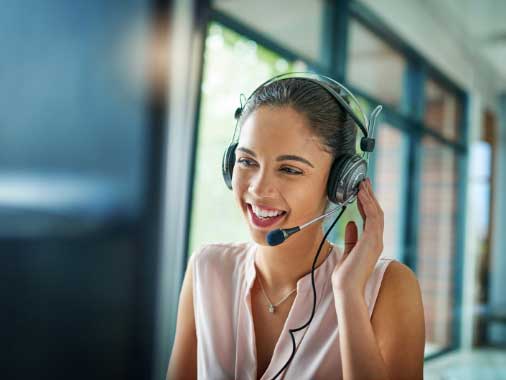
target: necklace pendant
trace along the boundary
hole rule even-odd
[[[268,308],[270,313],[274,313],[275,312],[275,308],[274,305],[271,304],[270,303]]]

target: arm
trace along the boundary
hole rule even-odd
[[[391,380],[411,379],[416,380],[423,379],[423,373],[425,338],[425,328],[424,313],[420,288],[414,273],[406,266],[398,262],[391,262],[386,271],[371,320],[377,341],[388,370]]]
[[[386,270],[371,320],[369,320],[367,307],[362,293],[349,290],[334,291],[337,316],[340,327],[340,342],[342,357],[343,379],[348,380],[364,379],[413,380],[423,379],[423,364],[425,335],[423,310],[419,286],[415,276],[407,267],[398,262],[392,262]]]
[[[168,368],[167,379],[173,380],[188,379],[197,379],[197,340],[194,315],[193,296],[193,255],[189,262],[184,279],[180,296],[175,340]]]

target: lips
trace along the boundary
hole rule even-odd
[[[253,211],[251,204],[247,203],[247,207],[251,223],[258,228],[265,228],[272,227],[280,222],[287,214],[284,210],[283,213],[277,216],[264,219],[261,218],[256,215]]]

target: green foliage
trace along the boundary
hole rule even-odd
[[[191,220],[189,249],[190,253],[204,243],[223,241],[239,241],[250,240],[246,222],[230,191],[226,187],[223,181],[221,171],[221,162],[222,156],[232,137],[235,125],[234,112],[239,103],[239,97],[242,92],[247,96],[261,83],[273,76],[287,72],[303,69],[301,62],[290,62],[271,51],[217,23],[211,23],[208,28],[208,33],[205,46],[203,80],[201,89],[202,93],[199,118],[193,201]]]

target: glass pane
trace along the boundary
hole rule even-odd
[[[426,353],[431,353],[449,346],[453,339],[451,333],[453,319],[454,279],[453,274],[454,266],[456,211],[457,188],[456,157],[454,151],[436,142],[431,138],[425,138],[422,143],[422,161],[420,187],[420,196],[418,242],[417,275],[421,287],[426,321]]]
[[[455,139],[457,136],[457,131],[460,120],[460,116],[462,112],[462,108],[455,95],[451,93],[439,85],[435,81],[428,79],[425,85],[425,94],[426,98],[424,119],[427,126],[439,132],[448,139]]]
[[[381,124],[378,129],[375,152],[373,153],[375,166],[374,185],[375,193],[384,213],[384,249],[381,257],[388,257],[402,261],[402,247],[404,235],[403,210],[405,190],[405,167],[407,162],[406,153],[406,141],[401,132],[386,124]]]
[[[325,0],[279,0],[275,1],[263,0],[252,1],[242,0],[213,0],[214,8],[235,19],[288,49],[316,62],[320,62],[322,58],[323,38],[323,30],[325,6]]]
[[[306,70],[305,65],[300,62],[289,62],[270,51],[218,24],[212,23],[209,28],[205,46],[204,67],[201,104],[196,157],[193,200],[190,235],[189,253],[202,244],[219,241],[246,241],[250,239],[248,230],[242,215],[235,202],[232,192],[227,189],[222,177],[221,168],[222,155],[232,138],[235,126],[234,111],[239,105],[239,96],[242,92],[247,96],[261,83],[273,76],[284,72]]]
[[[350,24],[348,46],[348,57],[346,71],[347,81],[354,86],[362,90],[366,93],[386,103],[399,108],[400,104],[403,86],[403,80],[406,62],[403,56],[373,34],[357,21],[351,19]]]
[[[471,203],[475,206],[469,213],[477,241],[476,246],[476,264],[475,275],[477,280],[474,304],[474,316],[476,321],[476,330],[473,337],[475,345],[485,347],[491,345],[500,345],[505,343],[504,325],[494,322],[494,315],[501,315],[501,301],[497,302],[497,293],[493,291],[500,288],[495,286],[493,279],[497,274],[495,268],[500,267],[494,259],[492,247],[493,235],[493,222],[496,210],[495,205],[494,183],[495,179],[493,175],[495,164],[494,159],[497,142],[496,134],[497,124],[495,115],[488,111],[484,111],[480,140],[473,142],[470,146],[469,169],[469,192]]]

